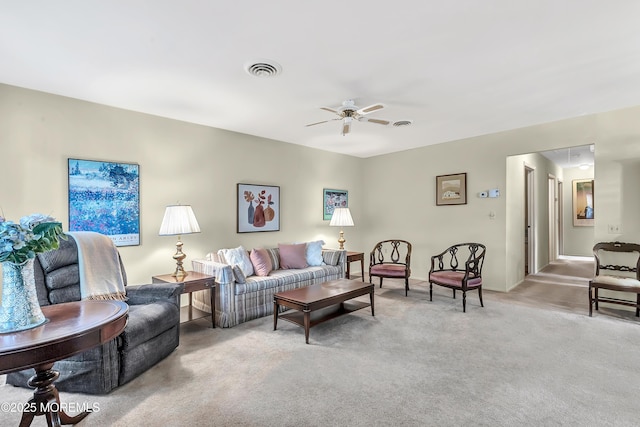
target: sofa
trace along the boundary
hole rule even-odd
[[[275,247],[246,250],[243,246],[231,249],[221,249],[207,254],[205,258],[192,260],[192,267],[194,271],[214,276],[216,284],[215,317],[216,325],[225,328],[231,327],[250,320],[273,314],[273,297],[275,293],[338,279],[344,278],[346,266],[346,250],[322,249],[323,241],[316,241],[286,245],[280,244]],[[194,293],[193,304],[195,308],[211,313],[209,290]],[[305,259],[301,260],[300,249],[305,247]],[[293,247],[298,253],[297,259],[292,259]],[[262,254],[261,258],[255,254]]]
[[[95,348],[55,363],[53,369],[61,373],[55,385],[61,391],[94,394],[105,394],[135,378],[171,353],[179,345],[179,299],[183,284],[166,284],[158,285],[125,286],[128,307],[128,321],[123,333],[113,340]],[[56,250],[38,254],[34,262],[34,274],[39,302],[41,306],[81,300],[78,250],[76,241],[70,237],[60,241],[60,247]],[[33,368],[8,374],[6,380],[8,384],[25,387],[30,377],[34,375]],[[122,275],[126,285],[126,273],[120,259]]]

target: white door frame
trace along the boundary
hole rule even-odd
[[[536,257],[536,239],[535,192],[535,166],[530,165],[525,162],[524,165],[526,192],[527,196],[526,203],[527,215],[527,220],[525,224],[525,229],[528,239],[527,251],[528,263],[528,274],[534,274],[537,272]]]
[[[557,183],[556,177],[552,174],[548,174],[548,205],[549,243],[549,252],[548,256],[550,264],[558,258],[558,212]]]

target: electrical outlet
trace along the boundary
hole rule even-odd
[[[608,233],[611,234],[620,234],[621,232],[621,226],[618,224],[609,224],[608,227]]]

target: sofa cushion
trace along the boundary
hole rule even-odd
[[[271,258],[269,254],[266,249],[256,248],[251,250],[250,258],[253,265],[255,274],[259,276],[266,276],[273,270]]]
[[[278,244],[281,264],[281,269],[299,269],[306,268],[308,265],[306,259],[306,246],[305,242],[300,244]]]
[[[306,245],[306,261],[309,266],[319,266],[323,264],[322,247],[324,243],[323,239],[318,241],[308,242]]]
[[[219,255],[223,256],[227,264],[234,265],[239,265],[246,277],[252,276],[254,273],[253,266],[250,259],[247,250],[243,246],[239,246],[239,247],[231,249],[220,249],[218,252]]]

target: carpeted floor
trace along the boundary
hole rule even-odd
[[[148,426],[455,426],[465,425],[488,426],[638,426],[637,400],[640,390],[640,324],[629,312],[611,315],[603,309],[589,319],[585,286],[578,282],[556,286],[549,292],[534,292],[535,285],[527,281],[507,295],[484,291],[485,308],[480,307],[476,293],[469,294],[467,312],[462,314],[461,299],[452,300],[450,290],[436,289],[433,302],[428,302],[428,284],[415,282],[406,298],[401,284],[389,280],[383,289],[376,288],[376,317],[372,317],[368,308],[311,328],[310,345],[305,345],[303,328],[281,320],[275,332],[270,316],[227,329],[211,329],[204,318],[181,326],[181,345],[172,355],[138,378],[104,397],[62,393],[62,402],[97,404],[99,409],[79,425]],[[29,390],[5,385],[0,387],[0,402],[26,403],[31,394]],[[572,303],[534,302],[535,293],[547,295],[555,292]],[[0,425],[18,425],[21,414],[1,412]],[[41,416],[33,425],[47,425]]]

